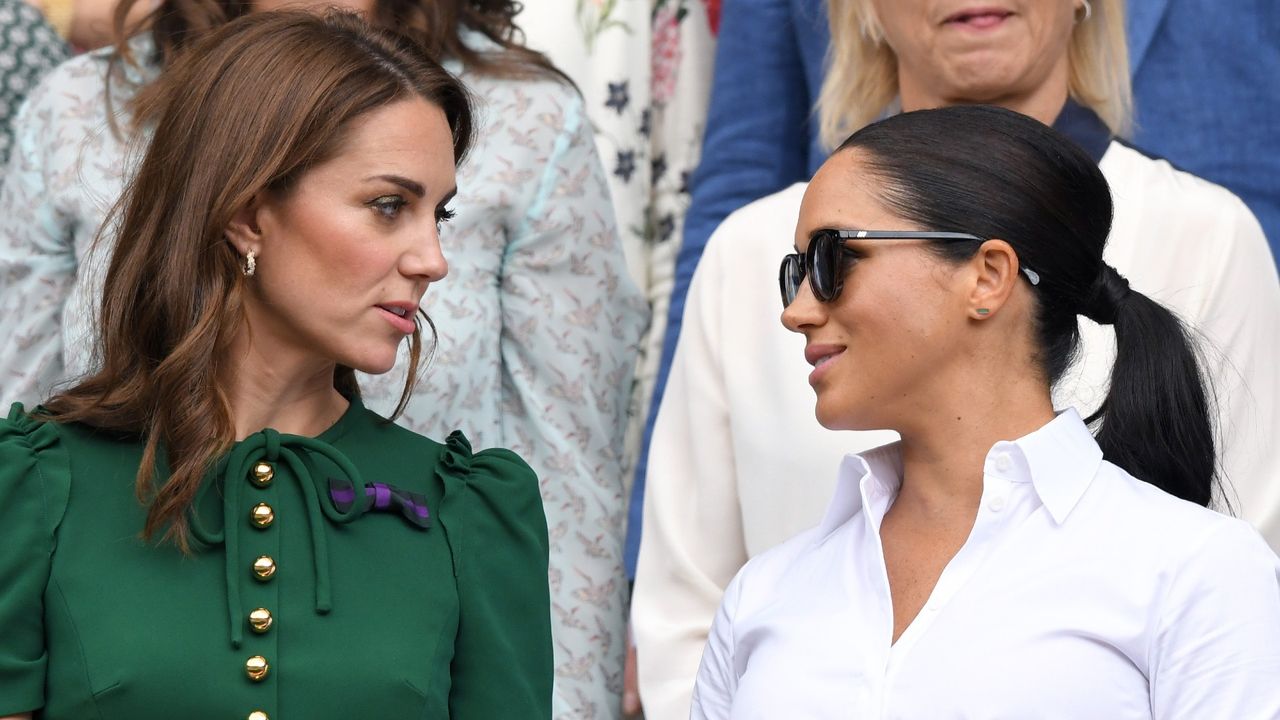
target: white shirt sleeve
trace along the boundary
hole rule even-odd
[[[1275,550],[1280,553],[1280,443],[1275,440],[1276,427],[1280,427],[1280,375],[1274,366],[1280,354],[1280,284],[1264,233],[1255,217],[1239,199],[1233,196],[1217,214],[1218,224],[1204,241],[1215,246],[1214,263],[1203,304],[1193,321],[1211,345],[1206,362],[1219,410],[1219,452],[1229,500],[1235,512],[1255,526]]]
[[[743,531],[721,343],[723,325],[722,256],[715,247],[728,244],[713,238],[694,276],[686,304],[683,327],[652,438],[644,508],[644,531],[640,548],[632,609],[632,622],[637,651],[638,681],[647,719],[654,720],[684,719],[688,714],[693,683],[707,634],[724,589],[748,559]]]
[[[740,574],[729,585],[711,628],[693,690],[690,720],[712,720],[730,717],[737,686],[737,676],[734,659],[735,648],[733,627],[734,617],[740,597]]]
[[[1280,562],[1252,528],[1238,521],[1226,521],[1215,525],[1182,567],[1172,569],[1168,591],[1159,612],[1150,650],[1149,673],[1152,713],[1155,720],[1233,720],[1243,718],[1280,719]]]

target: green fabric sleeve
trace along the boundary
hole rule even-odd
[[[5,541],[0,542],[0,717],[43,708],[47,655],[44,639],[44,600],[56,541],[55,534],[69,498],[70,470],[54,424],[36,422],[27,415],[20,404],[14,405],[7,420],[0,420],[0,527]]]
[[[458,633],[451,669],[450,717],[454,720],[491,720],[495,718],[550,719],[553,665],[548,570],[548,531],[537,478],[532,469],[517,455],[507,450],[488,450],[472,455],[458,451],[460,435],[453,435],[442,467],[447,491],[443,516],[454,552],[460,608]]]

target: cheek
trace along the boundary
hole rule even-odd
[[[354,299],[365,300],[395,269],[395,254],[389,251],[390,242],[369,229],[369,220],[361,215],[362,209],[352,210],[342,209],[295,214],[286,231],[277,236],[279,241],[269,248],[271,271],[264,280],[277,285],[286,292],[311,296],[309,302],[319,306],[342,304]]]

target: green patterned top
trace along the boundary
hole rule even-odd
[[[16,404],[7,421],[0,421],[0,572],[0,716],[36,709],[42,719],[236,718],[306,720],[365,718],[549,718],[552,684],[547,531],[537,479],[521,458],[504,449],[473,453],[460,432],[441,444],[390,424],[355,401],[338,423],[314,439],[263,430],[241,441],[215,466],[190,515],[196,548],[186,557],[171,545],[140,540],[145,514],[132,489],[143,446],[77,425],[34,421]]]

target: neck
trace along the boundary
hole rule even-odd
[[[923,83],[915,82],[911,76],[901,76],[899,86],[901,103],[903,112],[977,102],[1003,107],[1034,118],[1047,125],[1052,126],[1061,112],[1069,96],[1066,66],[1064,62],[1051,79],[1026,92],[1016,92],[979,99],[950,97],[936,92]]]
[[[940,519],[951,517],[971,521],[976,514],[983,490],[983,470],[986,456],[996,442],[1016,440],[1053,420],[1054,413],[1048,391],[1042,383],[1029,379],[1023,382],[996,382],[978,392],[968,390],[948,398],[932,397],[928,411],[917,422],[900,429],[903,466],[903,483],[892,510]]]
[[[287,357],[287,353],[266,352],[260,345],[256,345],[246,329],[233,344],[223,382],[231,409],[237,441],[268,427],[284,433],[307,436],[318,435],[333,424],[350,404],[333,386],[335,363],[310,357]]]

